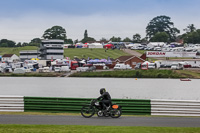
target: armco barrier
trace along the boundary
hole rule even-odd
[[[79,113],[83,105],[89,104],[91,100],[92,99],[86,98],[62,98],[44,97],[24,97],[24,111],[27,112],[75,112]],[[150,100],[143,100],[125,99],[112,99],[112,102],[120,105],[121,107],[122,105],[122,110],[123,114],[142,115],[150,115],[151,113],[151,109]]]
[[[151,100],[151,115],[160,115],[177,116],[200,116],[200,101],[192,100]]]
[[[68,98],[46,97],[33,97],[13,96],[0,96],[0,111],[15,112],[24,112],[22,111],[29,112],[75,112],[79,113],[81,109],[82,106],[90,103],[91,99],[92,98]],[[149,100],[129,99],[112,99],[112,102],[121,105],[123,114],[138,115],[158,115],[179,116],[200,116],[200,101],[192,100]]]
[[[3,112],[1,111],[6,112],[24,112],[24,97],[22,96],[0,96],[0,111]]]

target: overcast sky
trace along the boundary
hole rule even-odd
[[[109,39],[113,36],[117,37],[121,37],[123,39],[126,37],[132,38],[134,34],[138,33],[145,37],[145,29],[150,20],[157,16],[164,15],[171,17],[171,21],[174,22],[174,26],[180,30],[183,34],[183,29],[187,27],[190,24],[194,24],[196,28],[200,28],[200,0],[0,0],[0,40],[5,38],[17,42],[30,42],[34,38],[41,38],[45,30],[53,26],[57,25],[61,26],[66,29],[67,37],[73,39],[73,40],[77,39],[81,40],[83,38],[84,32],[87,28],[88,32],[88,35],[98,40],[103,37]]]

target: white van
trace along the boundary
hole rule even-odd
[[[183,69],[183,65],[184,64],[180,63],[174,62],[176,63],[172,63],[171,68],[171,69],[175,70],[179,70]]]
[[[156,67],[156,63],[148,63],[148,69],[155,69]]]
[[[59,67],[54,67],[54,71],[56,72],[60,72],[61,68]]]
[[[114,68],[114,70],[122,70],[131,69],[133,68],[129,66],[131,65],[120,64],[116,64]]]
[[[61,67],[60,71],[63,72],[70,72],[71,70],[70,71],[69,66],[61,66]]]

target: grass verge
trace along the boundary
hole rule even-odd
[[[125,78],[200,78],[200,74],[196,74],[196,72],[188,71],[183,70],[183,71],[164,70],[157,70],[153,69],[155,70],[128,70],[110,71],[93,72],[89,72],[75,73],[69,76],[72,77],[108,77]],[[185,74],[186,73],[188,74]]]
[[[104,132],[115,133],[119,133],[123,132],[128,133],[175,133],[173,132],[180,133],[196,133],[200,132],[200,128],[184,127],[143,127],[119,126],[90,126],[72,125],[0,125],[0,132],[3,133],[23,133],[27,132],[32,133],[42,133],[40,132],[47,133],[81,133],[100,133]]]

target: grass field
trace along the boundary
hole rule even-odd
[[[75,57],[79,58],[83,58],[87,59],[88,57],[93,59],[96,58],[102,59],[105,58],[107,59],[108,57],[116,59],[117,58],[124,55],[129,55],[121,50],[116,50],[118,49],[112,50],[110,49],[105,51],[105,49],[101,48],[94,49],[82,48],[70,48],[68,49],[64,49],[64,57],[70,57],[70,59],[73,59]],[[35,50],[40,49],[34,46],[24,46],[26,47],[22,47],[10,48],[0,47],[0,55],[9,54],[15,54],[19,56],[19,52],[22,50]]]
[[[106,50],[101,48],[93,49],[84,48],[86,49],[82,48],[83,49],[77,48],[76,48],[74,49],[65,49],[64,52],[64,56],[66,57],[70,57],[70,59],[72,59],[76,56],[78,58],[83,58],[87,59],[88,57],[93,59],[97,58],[102,59],[104,58],[107,59],[109,55],[110,59],[111,58],[115,59],[121,56],[126,55],[130,55],[126,53],[121,50],[116,50],[118,49],[112,50],[111,49],[104,51]]]
[[[185,128],[179,127],[135,127],[125,126],[127,127],[121,126],[92,126],[66,125],[0,125],[0,133],[42,133],[40,132],[45,133],[101,133],[105,132],[114,133],[123,133],[121,132],[128,133],[198,133],[200,132],[200,128],[194,128],[190,127]]]
[[[4,47],[0,47],[0,55],[9,54],[15,54],[19,56],[19,52],[22,50],[37,50],[38,48],[34,46],[27,46],[23,47],[16,47],[10,48]]]

